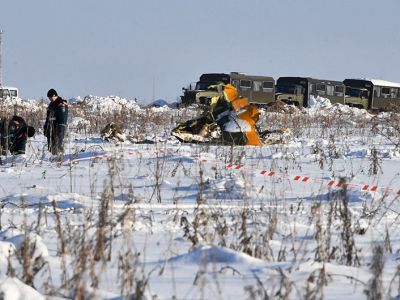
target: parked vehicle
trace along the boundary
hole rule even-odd
[[[394,107],[400,108],[400,83],[396,83],[382,80],[368,79],[346,79],[343,81],[346,86],[345,104],[355,107],[374,110],[390,110]]]
[[[250,103],[257,104],[266,104],[271,103],[275,101],[275,81],[272,77],[268,76],[247,75],[242,73],[231,73],[231,84],[237,88],[239,96],[248,98]]]
[[[0,86],[0,100],[15,99],[19,97],[18,89],[14,87]]]
[[[280,77],[277,81],[275,91],[275,99],[283,101],[287,103],[302,107],[307,107],[309,96],[320,96],[328,99],[333,103],[339,103],[344,104],[345,87],[343,82],[338,81],[315,79],[307,77]]]
[[[267,104],[273,102],[275,98],[274,96],[275,82],[272,77],[266,76],[249,75],[232,71],[230,74],[220,73],[210,73],[202,74],[199,81],[194,84],[192,84],[187,88],[183,88],[184,93],[181,97],[181,101],[183,105],[193,104],[191,103],[209,104],[212,97],[220,95],[219,84],[231,84],[237,88],[239,96],[248,98],[251,103],[262,104]]]
[[[181,101],[182,105],[187,105],[191,104],[196,103],[196,97],[197,93],[205,91],[209,91],[211,89],[210,87],[221,83],[225,84],[230,83],[230,78],[228,74],[222,73],[205,73],[200,76],[199,81],[192,83],[187,87],[182,87],[183,93],[181,97]]]
[[[345,79],[343,82],[331,80],[318,79],[307,77],[279,77],[275,84],[274,78],[267,76],[248,75],[243,73],[233,72],[228,74],[224,73],[206,73],[201,75],[199,81],[191,85],[187,88],[183,88],[184,93],[181,97],[182,106],[194,103],[205,104],[210,104],[212,98],[221,94],[221,84],[231,84],[238,89],[239,96],[248,98],[250,103],[263,105],[272,103],[276,101],[281,101],[301,107],[307,107],[310,97],[319,97],[327,98],[333,103],[345,104],[354,107],[375,110],[390,110],[394,107],[400,108],[400,83],[396,83],[382,80],[368,79]]]

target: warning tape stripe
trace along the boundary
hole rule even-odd
[[[298,182],[310,182],[318,184],[326,185],[331,188],[343,188],[345,183],[340,180],[328,180],[328,182],[325,180],[314,179],[306,176],[297,175],[293,177],[283,173],[278,175],[276,172],[263,169],[260,171],[258,171],[260,175],[263,175],[271,177],[273,176],[284,177],[291,180]],[[346,188],[361,189],[362,191],[366,191],[375,192],[380,191],[388,193],[388,192],[392,192],[395,190],[385,187],[379,187],[375,185],[346,183]],[[227,169],[237,169],[235,170],[243,169],[243,165],[226,164]],[[400,190],[395,194],[400,196]]]
[[[297,182],[310,182],[310,181],[314,183],[323,185],[327,184],[328,187],[333,188],[340,188],[344,186],[344,182],[340,180],[324,180],[319,179],[311,178],[307,176],[296,175],[295,177],[290,177],[289,175],[282,173],[278,173],[274,171],[262,169],[263,170],[258,171],[260,175],[271,177],[283,177],[287,179],[292,179]],[[346,188],[360,189],[364,191],[376,192],[379,190],[386,193],[395,191],[394,190],[386,187],[379,187],[375,185],[368,185],[366,184],[362,185],[360,184],[346,183]],[[225,165],[227,169],[237,170],[241,170],[245,167],[239,164],[237,165],[230,163]],[[209,160],[196,157],[190,157],[193,159],[202,162],[210,162]],[[395,194],[400,196],[400,190]]]
[[[283,173],[277,173],[274,171],[262,169],[263,170],[258,171],[260,175],[271,177],[283,177],[290,180],[291,179],[297,182],[301,182],[305,183],[308,182],[312,182],[317,184],[326,185],[331,188],[339,188],[343,187],[344,183],[340,180],[324,180],[316,179],[305,176],[297,175],[293,177]],[[396,193],[395,190],[385,187],[379,187],[375,185],[370,185],[366,184],[362,185],[359,185],[351,183],[346,183],[347,188],[361,189],[363,191],[377,192],[379,190],[386,193],[391,192],[395,192],[398,197],[400,195],[400,189]],[[225,165],[227,169],[238,170],[242,170],[244,165],[235,165],[230,163]],[[107,158],[111,156],[107,153],[103,153],[95,156],[96,159],[103,158]],[[190,157],[194,160],[204,163],[210,162],[209,160],[196,157]],[[137,151],[128,151],[128,155],[132,156],[133,155],[137,154]],[[70,163],[74,163],[73,159]]]

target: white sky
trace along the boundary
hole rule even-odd
[[[45,98],[48,88],[55,88],[62,97],[84,96],[90,94],[103,96],[114,95],[137,99],[144,103],[160,98],[173,102],[180,95],[182,86],[197,80],[201,73],[238,71],[252,74],[273,76],[276,80],[279,76],[306,76],[336,80],[354,77],[365,77],[400,82],[400,0],[333,0],[329,1],[315,0],[204,0],[200,1],[168,0],[148,0],[144,1],[126,0],[73,0],[65,1],[43,0],[1,0],[0,29],[4,29],[3,40],[3,83],[19,87],[23,98]]]

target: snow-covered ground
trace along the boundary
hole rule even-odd
[[[181,144],[168,133],[178,123],[199,114],[195,107],[180,110],[167,107],[140,108],[135,101],[111,97],[92,97],[71,100],[69,130],[66,142],[66,156],[61,166],[53,162],[46,149],[45,139],[39,127],[37,136],[28,141],[27,154],[16,157],[2,157],[0,168],[0,292],[7,299],[315,299],[399,298],[400,280],[400,234],[398,228],[400,224],[400,115],[386,113],[372,115],[365,111],[328,103],[317,99],[310,108],[289,112],[263,111],[259,126],[263,129],[290,128],[293,133],[292,143],[257,147],[227,146],[199,144]],[[118,144],[101,141],[100,128],[109,121],[123,123],[127,140]],[[18,104],[20,111],[40,112],[46,104],[31,100]]]

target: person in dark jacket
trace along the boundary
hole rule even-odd
[[[5,117],[2,116],[0,119],[0,139],[1,155],[5,155],[7,154],[8,144],[8,125]]]
[[[7,122],[6,118],[2,118],[0,126],[1,128],[1,143],[2,153],[4,156],[7,152],[7,148],[13,155],[21,154],[25,154],[25,150],[28,137],[32,137],[35,133],[35,129],[31,126],[28,126],[23,118],[19,116],[14,116]]]
[[[67,124],[68,112],[68,102],[60,97],[59,97],[55,89],[50,89],[47,94],[48,99],[49,97],[50,103],[47,109],[47,114],[46,121],[44,127],[44,133],[47,138],[48,144],[48,150],[54,155],[63,155],[64,151],[64,137],[66,129]]]

